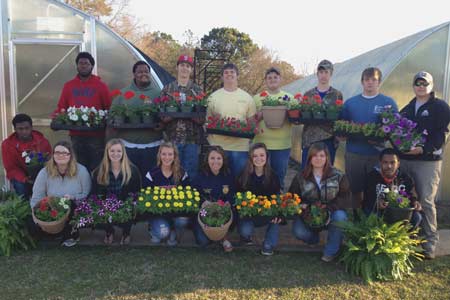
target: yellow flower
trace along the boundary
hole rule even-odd
[[[242,208],[240,207],[242,206],[238,205],[236,206],[237,210],[240,210]]]
[[[236,195],[239,199],[240,198],[242,197],[242,193],[241,192],[237,192]]]
[[[198,208],[198,204],[194,204],[194,207],[197,208]]]
[[[165,193],[168,195],[172,194],[171,193],[171,191],[169,190]]]
[[[171,195],[167,195],[166,199],[169,200],[173,199],[172,198],[172,196]]]
[[[166,190],[165,188],[161,188],[160,192],[163,194],[167,191]]]
[[[182,190],[184,188],[181,186],[176,187],[179,189],[177,190]]]
[[[185,205],[181,202],[179,205],[179,207],[183,207]]]
[[[150,202],[146,202],[145,205],[145,207],[150,207],[151,205],[151,203]]]
[[[151,191],[147,190],[146,189],[145,194],[149,195],[147,194],[150,194],[150,192]]]
[[[155,185],[154,190],[159,190],[161,188],[158,186],[156,186]]]
[[[174,207],[178,207],[178,202],[174,202],[173,205]]]
[[[195,197],[194,200],[198,202],[199,200],[200,202],[200,197]]]
[[[165,199],[165,195],[160,195],[160,199]]]
[[[200,195],[198,191],[195,191],[194,194],[194,196],[199,196]]]
[[[192,199],[192,197],[193,199],[192,194],[188,193],[187,196],[188,199]]]
[[[179,199],[178,195],[174,195],[174,199],[177,200]]]
[[[192,202],[191,201],[187,201],[186,204],[188,207],[192,206]]]
[[[162,203],[158,203],[158,207],[161,208],[163,207],[163,204]]]
[[[167,208],[171,206],[171,204],[169,203],[165,203],[165,207],[167,207]]]
[[[155,190],[154,190],[153,194],[158,195],[159,193],[159,191]]]
[[[158,200],[158,196],[153,196],[153,200],[155,201]]]
[[[143,201],[144,199],[141,195],[138,199],[139,201]]]
[[[179,199],[182,200],[184,200],[185,196],[184,198],[184,194],[180,194],[182,195],[179,195]]]
[[[190,186],[186,186],[186,190],[191,190],[191,187]]]
[[[141,187],[140,192],[145,192],[145,189],[142,188]]]

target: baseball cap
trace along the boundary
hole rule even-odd
[[[320,61],[317,67],[317,70],[323,69],[333,71],[334,68],[332,63],[328,60],[325,59],[325,60]]]
[[[189,64],[193,67],[193,58],[187,55],[180,55],[177,62],[177,65],[184,62],[184,63],[188,63]]]
[[[429,93],[432,91],[433,87],[433,78],[431,74],[425,71],[420,71],[415,75],[413,80],[413,84],[415,84],[417,80],[421,79],[428,83],[429,84],[427,87],[427,93]]]

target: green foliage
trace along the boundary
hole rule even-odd
[[[365,281],[370,283],[377,280],[385,281],[390,280],[402,280],[405,275],[412,275],[413,263],[413,258],[420,260],[424,257],[420,252],[420,244],[424,241],[410,238],[411,235],[418,233],[418,230],[411,231],[411,225],[407,224],[402,221],[389,225],[384,223],[383,219],[374,214],[367,217],[361,213],[359,221],[354,223],[350,222],[341,222],[337,225],[342,228],[345,234],[345,247],[341,259],[345,266],[347,272],[358,276],[362,276]]]
[[[230,220],[231,216],[231,209],[229,204],[223,204],[223,202],[211,202],[203,207],[200,211],[200,217],[202,222],[207,225],[213,227],[219,227],[225,224]]]
[[[10,256],[13,250],[17,250],[22,249],[27,250],[35,247],[34,241],[29,234],[26,228],[26,220],[31,214],[31,210],[29,204],[14,193],[2,191],[0,195],[1,202],[0,203],[0,255]]]

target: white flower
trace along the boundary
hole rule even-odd
[[[88,113],[89,112],[89,108],[85,107],[82,106],[80,109],[83,113]]]
[[[385,188],[383,191],[383,193],[389,193],[389,188]]]
[[[108,222],[111,223],[112,223],[112,216],[109,216],[108,218]]]
[[[97,109],[94,107],[92,107],[90,108],[91,112],[97,113]]]
[[[28,164],[30,163],[31,159],[27,156],[25,159],[25,163]]]
[[[87,121],[88,119],[88,115],[84,114],[83,114],[81,118],[83,119],[81,120]]]
[[[69,119],[73,121],[78,121],[79,118],[78,117],[76,114],[71,114],[70,116],[69,114]]]
[[[28,156],[28,153],[25,151],[22,152],[22,157],[24,157]]]
[[[69,208],[69,206],[67,205],[63,205],[63,208],[66,210],[70,209]]]
[[[104,117],[105,115],[105,111],[103,110],[99,110],[98,113],[100,117]]]

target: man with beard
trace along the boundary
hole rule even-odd
[[[59,100],[56,112],[64,111],[71,107],[94,107],[99,110],[108,110],[111,104],[111,100],[108,88],[106,84],[99,79],[101,78],[91,73],[96,62],[89,52],[80,52],[76,58],[77,71],[78,73],[75,78],[65,83]],[[90,172],[99,164],[103,155],[105,131],[81,131],[71,130],[69,133],[76,156],[78,162],[86,166]]]
[[[112,130],[112,136],[120,138],[125,145],[127,154],[129,158],[138,168],[142,175],[156,165],[156,157],[159,147],[163,140],[163,136],[161,126],[157,126],[157,128],[125,129],[118,129]],[[113,100],[111,108],[118,105],[126,105],[132,107],[147,106],[152,104],[154,98],[159,96],[160,90],[158,87],[151,84],[151,67],[144,61],[139,61],[134,64],[132,69],[133,75],[133,81],[129,86],[118,91],[113,91],[112,94],[119,94]]]

